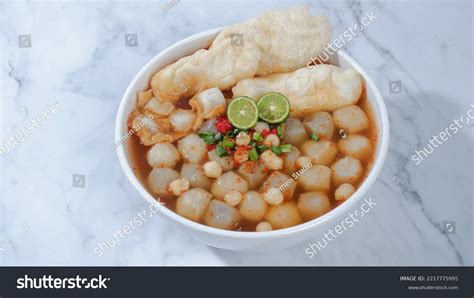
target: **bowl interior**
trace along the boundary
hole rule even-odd
[[[281,236],[305,230],[321,223],[333,217],[344,213],[358,201],[359,201],[375,181],[380,172],[384,162],[388,148],[389,128],[388,116],[384,102],[376,86],[359,64],[344,52],[340,51],[330,57],[330,63],[346,68],[353,68],[362,75],[366,85],[368,102],[372,108],[378,132],[378,140],[375,161],[368,176],[354,194],[345,202],[324,215],[315,219],[293,227],[269,232],[246,232],[228,231],[210,227],[191,221],[160,205],[158,206],[160,213],[169,218],[192,229],[209,234],[233,238],[268,238]],[[150,80],[154,73],[182,57],[189,55],[200,49],[208,47],[212,41],[223,28],[218,28],[191,36],[169,47],[157,55],[144,66],[134,78],[128,87],[121,101],[116,120],[115,139],[120,140],[128,131],[127,122],[128,116],[135,108],[137,93],[148,89]],[[132,163],[128,146],[124,144],[117,148],[118,157],[123,170],[136,189],[150,204],[156,202],[141,183],[132,170]]]

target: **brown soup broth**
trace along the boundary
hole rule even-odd
[[[147,152],[150,147],[142,144],[138,136],[135,134],[128,139],[127,145],[129,150],[134,173],[139,179],[142,184],[156,200],[158,200],[171,210],[176,212],[176,201],[177,197],[173,196],[157,196],[152,194],[147,185],[147,178],[152,169],[147,160]],[[372,167],[376,155],[378,139],[378,134],[376,122],[374,114],[366,95],[366,89],[364,85],[362,94],[358,104],[368,117],[370,125],[368,129],[363,132],[359,133],[370,140],[372,147],[372,155],[366,160],[361,160],[365,172],[363,176],[354,186],[357,190],[367,177]],[[241,231],[255,231],[257,223],[245,220],[241,220],[234,230]],[[332,185],[327,194],[330,200],[333,209],[340,205],[334,198],[335,187]],[[184,109],[190,109],[186,99],[179,101],[178,107]],[[297,184],[295,192],[292,199],[296,200],[303,191]],[[341,139],[338,129],[331,140],[336,143]],[[183,163],[181,160],[175,168],[179,173]],[[338,151],[335,161],[343,157]],[[226,97],[231,96],[231,92],[225,92]],[[172,143],[176,146],[177,142]],[[293,183],[297,183],[296,179]],[[300,118],[301,122],[304,119]],[[205,159],[202,163],[206,161]]]

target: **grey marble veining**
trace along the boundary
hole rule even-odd
[[[447,129],[452,122],[467,113],[473,103],[473,38],[472,17],[473,5],[471,1],[399,1],[377,2],[321,1],[175,1],[153,2],[42,2],[24,3],[2,2],[0,6],[0,91],[0,145],[22,130],[33,119],[44,114],[50,105],[57,104],[58,112],[43,123],[7,154],[0,156],[0,265],[364,265],[473,265],[473,122],[467,124],[417,165],[411,158],[415,151],[426,147],[431,137]],[[349,231],[331,242],[317,257],[311,259],[305,254],[306,242],[288,249],[257,253],[241,253],[211,248],[179,233],[157,214],[99,258],[94,252],[97,242],[103,242],[148,206],[135,191],[122,173],[115,155],[111,151],[115,116],[121,96],[135,73],[150,59],[169,45],[192,34],[244,20],[270,9],[288,7],[298,4],[310,5],[312,11],[329,16],[336,36],[360,20],[366,12],[373,12],[377,19],[345,45],[344,49],[363,66],[375,81],[386,100],[391,121],[391,144],[388,158],[381,176],[369,192],[377,205]],[[390,90],[390,82],[400,82],[400,89]],[[126,34],[137,34],[128,39],[132,46],[126,47]],[[322,235],[315,235],[313,241],[320,239]]]

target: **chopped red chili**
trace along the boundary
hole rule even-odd
[[[228,131],[233,129],[233,127],[227,118],[228,117],[222,116],[221,116],[217,118],[216,123],[216,128],[218,132],[222,134],[226,134]]]
[[[239,149],[245,150],[249,150],[253,148],[252,146],[248,145],[243,145],[239,146]]]

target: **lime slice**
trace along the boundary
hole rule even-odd
[[[271,92],[266,94],[261,97],[257,104],[259,112],[260,118],[265,121],[271,124],[275,124],[284,122],[288,117],[290,113],[290,104],[287,98],[283,95],[275,92]]]
[[[233,99],[228,106],[227,111],[227,116],[232,125],[240,129],[248,129],[252,127],[257,123],[258,119],[258,109],[256,104],[254,100],[249,97],[244,96],[240,96]]]

